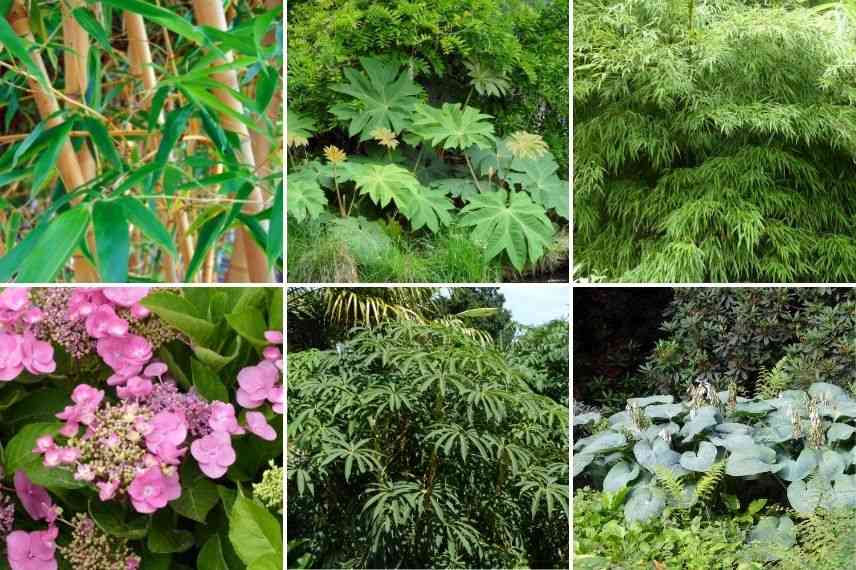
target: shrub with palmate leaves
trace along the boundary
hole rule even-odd
[[[336,145],[323,145],[326,140],[342,141],[343,133],[336,129],[311,133],[316,122],[290,109],[289,116],[295,119],[295,131],[288,130],[292,157],[288,176],[287,211],[295,223],[328,218],[334,210],[340,217],[359,216],[372,220],[385,217],[390,226],[415,237],[420,229],[435,234],[454,227],[467,231],[471,240],[483,251],[485,260],[506,259],[517,273],[530,269],[565,235],[557,230],[565,226],[569,214],[568,185],[558,174],[559,167],[544,140],[537,133],[514,132],[505,137],[498,136],[491,117],[468,104],[444,102],[439,106],[427,103],[425,92],[408,69],[386,58],[361,58],[362,69],[345,69],[346,83],[331,88],[347,98],[329,108],[351,140],[343,149]],[[323,147],[323,158],[315,156],[314,147]]]
[[[371,329],[358,329],[334,350],[290,353],[288,375],[289,405],[289,539],[306,539],[319,567],[510,567],[521,564],[533,567],[568,567],[568,407],[535,392],[536,377],[480,336],[468,335],[454,322],[393,321]]]
[[[586,0],[575,4],[574,148],[575,152],[575,259],[587,274],[603,275],[612,280],[688,282],[741,282],[852,281],[856,275],[856,167],[856,111],[852,106],[856,44],[856,23],[832,2],[826,10],[812,8],[801,2],[625,0]]]

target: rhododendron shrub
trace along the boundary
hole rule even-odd
[[[9,288],[0,291],[0,438],[5,449],[0,504],[0,549],[11,570],[74,568],[108,570],[134,570],[138,568],[172,568],[273,569],[282,567],[281,504],[274,495],[282,491],[272,478],[282,478],[283,388],[282,290],[271,288],[152,289],[147,287],[101,288]]]

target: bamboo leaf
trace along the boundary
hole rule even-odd
[[[108,52],[112,51],[109,37],[107,33],[98,21],[89,8],[79,7],[72,10],[72,15],[82,28],[95,38],[98,43]]]
[[[118,200],[124,210],[129,221],[139,227],[142,232],[173,255],[177,255],[176,247],[171,235],[151,210],[134,197],[126,196]]]
[[[96,242],[96,251],[99,270],[103,281],[122,283],[127,282],[130,241],[129,236],[129,227],[124,208],[117,201],[100,201],[94,203],[93,208],[92,218]]]
[[[38,66],[29,54],[29,49],[26,40],[20,38],[5,18],[0,18],[0,42],[12,55],[23,63],[27,70],[37,81],[42,88],[47,91],[51,88],[42,68]]]
[[[67,261],[85,233],[90,221],[90,211],[84,207],[78,207],[69,210],[52,220],[23,264],[17,277],[17,281],[21,283],[40,283],[52,281],[56,274]]]
[[[204,34],[195,26],[170,10],[142,0],[101,0],[103,4],[107,4],[121,10],[125,10],[140,14],[143,18],[160,25],[177,34],[199,45],[206,43]]]
[[[35,196],[50,180],[55,171],[59,155],[64,145],[68,140],[68,136],[74,123],[67,121],[60,125],[49,130],[46,134],[47,135],[46,146],[34,164],[34,175],[30,193],[31,197]]]

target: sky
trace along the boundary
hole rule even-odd
[[[558,318],[567,318],[570,312],[569,307],[570,296],[568,287],[556,286],[520,285],[514,286],[506,285],[498,287],[506,299],[505,306],[512,314],[513,319],[519,323],[532,326],[542,324]]]

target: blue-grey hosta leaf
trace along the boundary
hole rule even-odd
[[[638,485],[632,490],[624,509],[626,523],[643,522],[660,515],[664,509],[666,504],[666,497],[664,492],[656,486],[650,485]]]
[[[851,509],[856,507],[856,475],[839,475],[833,482],[833,491],[829,505],[832,510],[838,510]]]
[[[644,439],[652,442],[658,438],[662,438],[664,433],[672,437],[680,431],[680,426],[672,421],[667,424],[660,424],[651,426],[642,431],[640,439]]]
[[[577,476],[585,470],[585,468],[589,466],[593,460],[594,456],[590,454],[574,454],[572,458],[573,466],[573,477]]]
[[[649,418],[656,419],[671,419],[684,412],[684,405],[679,403],[677,404],[660,404],[647,406],[644,410],[644,412]]]
[[[761,401],[750,401],[737,403],[734,411],[734,415],[762,416],[774,409],[774,406],[767,401],[763,400]]]
[[[793,427],[790,421],[773,421],[761,426],[754,434],[754,439],[761,444],[772,444],[781,443],[790,440],[793,436]]]
[[[609,425],[614,428],[624,426],[628,426],[632,425],[632,422],[629,413],[625,411],[621,411],[614,414],[610,416],[607,420]]]
[[[774,450],[763,446],[756,445],[742,449],[738,452],[734,452],[728,459],[726,465],[726,474],[739,477],[757,475],[763,473],[778,471],[779,466],[775,464],[776,454]]]
[[[642,408],[654,404],[672,404],[674,401],[674,397],[670,395],[654,395],[654,396],[635,398],[631,398],[627,400],[628,404],[632,404]]]
[[[818,454],[815,450],[809,449],[804,449],[800,454],[796,460],[790,459],[784,461],[780,461],[781,468],[776,475],[782,479],[790,482],[804,479],[818,466]]]
[[[710,406],[706,406],[696,410],[684,425],[680,433],[683,437],[684,442],[690,441],[706,429],[715,426],[718,422],[716,417],[717,413],[717,409]]]
[[[780,560],[779,552],[783,553],[796,544],[796,529],[792,520],[787,516],[766,516],[761,518],[757,525],[750,532],[746,541],[750,544],[756,543],[763,547],[764,561],[770,562]]]
[[[844,456],[833,450],[829,449],[825,449],[820,451],[816,478],[826,481],[830,481],[843,474],[847,465],[847,461]]]
[[[833,402],[837,401],[846,402],[851,400],[844,389],[836,385],[821,382],[812,384],[808,390],[808,394],[817,400],[823,400]]]
[[[756,445],[755,441],[750,435],[738,434],[731,434],[724,438],[711,437],[709,440],[716,445],[723,447],[730,451],[735,453],[746,449],[750,449]]]
[[[625,461],[615,463],[606,476],[603,483],[603,491],[610,493],[614,493],[624,488],[630,482],[637,478],[640,472],[639,465],[635,463],[631,464]]]
[[[627,445],[626,437],[622,434],[616,432],[608,431],[599,434],[581,450],[581,453],[593,454],[602,453],[619,449]]]
[[[716,460],[717,452],[716,446],[706,441],[701,443],[697,453],[690,451],[683,453],[680,458],[680,465],[688,470],[698,472],[707,472]]]
[[[832,487],[828,484],[830,483],[815,479],[811,479],[807,483],[801,480],[792,482],[788,487],[787,494],[791,507],[796,511],[803,514],[811,514],[832,495]]]
[[[601,416],[598,412],[588,412],[590,413],[578,414],[573,416],[573,426],[577,426],[586,425],[590,423],[595,423],[600,420]]]
[[[856,432],[856,428],[843,423],[835,423],[827,430],[827,439],[831,444],[831,442],[847,440]]]
[[[832,412],[832,417],[837,418],[839,417],[856,418],[856,402],[852,401],[843,402],[839,401],[834,403]]]
[[[639,463],[641,465],[652,473],[655,473],[658,467],[670,471],[677,476],[683,475],[688,472],[680,466],[680,454],[670,448],[669,444],[662,439],[657,438],[652,444],[646,441],[641,441],[637,442],[633,449],[634,455]]]
[[[717,425],[714,429],[717,433],[726,434],[747,434],[753,431],[751,427],[745,424],[734,422],[726,422]]]

